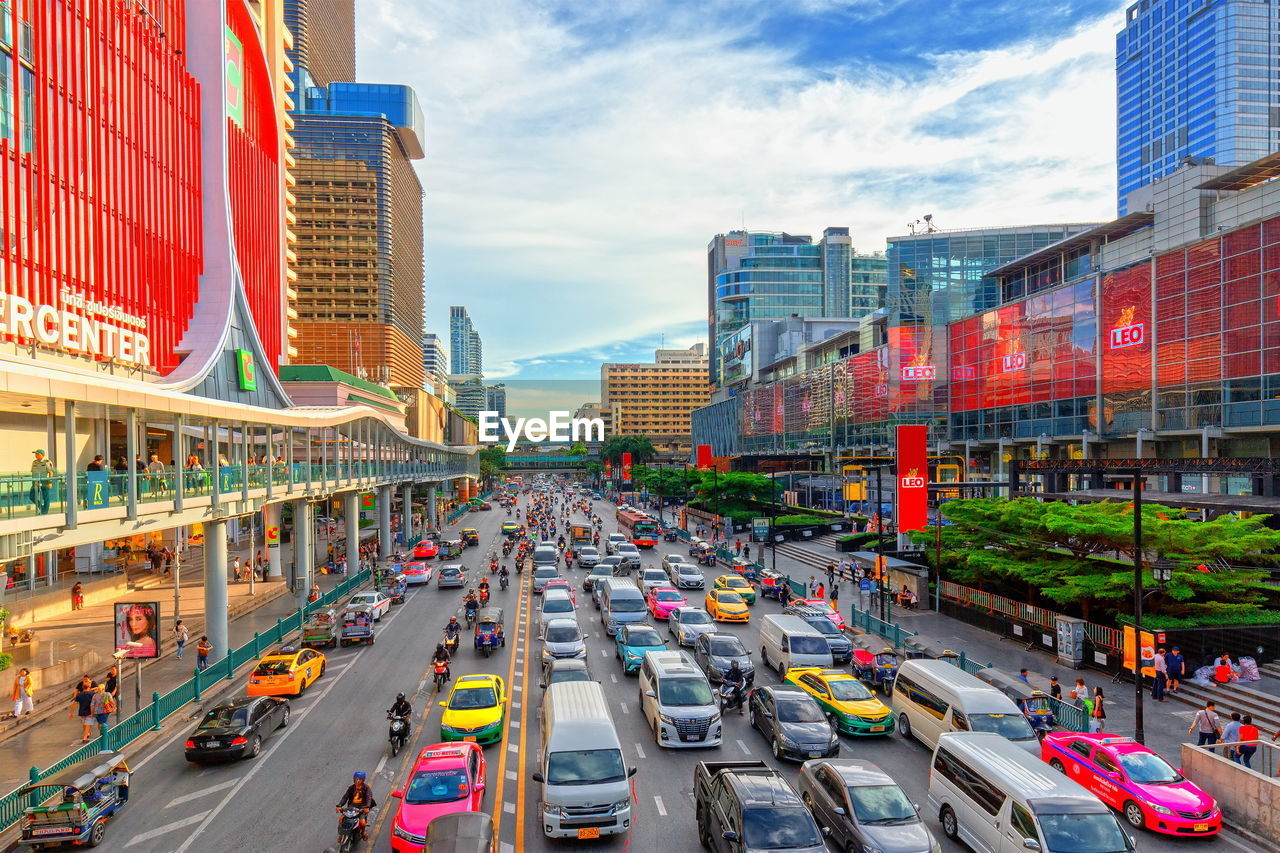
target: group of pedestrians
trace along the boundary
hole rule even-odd
[[[1234,712],[1230,715],[1230,722],[1224,727],[1213,700],[1208,700],[1203,708],[1197,711],[1188,730],[1188,734],[1197,734],[1197,746],[1207,746],[1209,751],[1216,752],[1216,744],[1223,743],[1225,757],[1252,769],[1251,761],[1259,746],[1260,732],[1251,715]],[[1280,730],[1270,738],[1273,743],[1280,741]]]

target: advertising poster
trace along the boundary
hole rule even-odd
[[[897,528],[900,532],[912,530],[924,530],[928,524],[927,508],[928,488],[927,425],[897,425],[896,430],[897,484],[896,504]]]
[[[1155,644],[1155,638],[1151,632],[1142,631],[1140,652],[1142,667],[1142,674],[1154,678],[1155,672],[1154,666]],[[1131,626],[1123,626],[1123,667],[1131,671],[1135,669],[1135,629]]]
[[[159,657],[159,641],[160,607],[159,602],[117,602],[114,606],[114,648],[117,653],[123,653],[122,657],[132,659],[151,659]]]
[[[632,473],[633,455],[630,453],[624,453],[622,456],[621,469],[621,479],[624,485],[630,485],[632,481]]]

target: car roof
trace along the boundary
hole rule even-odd
[[[491,674],[473,674],[460,676],[456,679],[454,689],[464,686],[487,686],[496,685],[498,676]]]
[[[809,693],[799,686],[791,683],[780,683],[782,684],[764,685],[756,689],[767,690],[776,697],[781,696],[785,698],[803,698],[813,700]]]
[[[589,671],[586,661],[579,659],[558,658],[553,660],[549,663],[548,668],[553,670],[574,669],[580,669],[584,671]],[[575,620],[560,619],[550,621],[549,625],[556,622],[573,622],[576,626]]]
[[[441,743],[424,747],[420,752],[417,758],[417,764],[422,764],[428,762],[435,766],[464,766],[469,753],[475,748],[479,748],[477,744],[469,742],[448,743],[450,744]]]
[[[573,618],[565,617],[556,617],[547,621],[546,626],[547,629],[558,626],[570,626],[581,629],[577,620]]]
[[[794,673],[801,674],[809,674],[817,676],[825,680],[855,680],[852,675],[841,670],[832,668],[831,669],[818,667],[798,667],[788,670],[788,676]]]
[[[781,774],[776,772],[768,773],[730,773],[727,778],[728,783],[736,790],[738,803],[745,808],[764,805],[793,805],[804,808],[800,799]]]
[[[543,601],[560,598],[571,599],[571,588],[549,587],[544,590],[543,597]]]
[[[848,786],[897,785],[896,781],[874,763],[863,759],[842,759],[828,760],[821,762],[834,771],[843,783]]]

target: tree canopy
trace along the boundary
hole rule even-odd
[[[482,480],[490,481],[496,477],[498,473],[506,467],[506,451],[501,445],[487,445],[478,452],[480,476]]]
[[[600,452],[600,458],[611,462],[617,465],[621,465],[623,454],[631,452],[633,465],[643,464],[655,458],[657,453],[649,438],[641,435],[621,436],[616,435],[607,437],[602,444]]]

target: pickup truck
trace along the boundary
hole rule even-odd
[[[825,837],[801,799],[782,774],[761,761],[728,761],[724,762],[699,762],[693,771],[697,827],[702,847],[720,853],[751,853],[762,850],[796,853],[822,853],[826,850]]]

